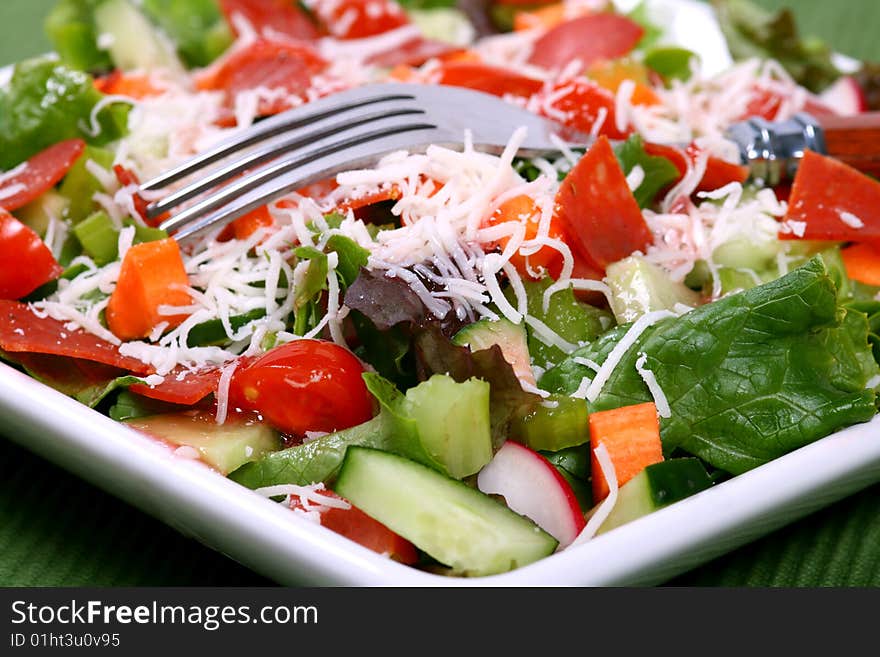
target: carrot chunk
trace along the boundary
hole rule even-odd
[[[880,286],[880,246],[868,243],[857,243],[842,249],[841,253],[848,278],[870,285]]]
[[[110,298],[106,313],[108,327],[119,338],[125,340],[147,337],[158,323],[167,321],[170,328],[186,319],[186,314],[170,315],[160,314],[161,306],[185,306],[191,304],[191,299],[186,290],[188,279],[178,245],[172,237],[161,240],[134,245],[124,255],[116,288]]]
[[[653,401],[590,414],[589,419],[591,446],[591,463],[593,498],[594,503],[598,503],[609,494],[609,487],[595,455],[595,449],[600,445],[604,445],[614,466],[619,487],[623,485],[649,465],[663,461],[659,424],[656,407]]]

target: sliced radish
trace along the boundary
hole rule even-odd
[[[568,546],[585,526],[585,519],[571,487],[548,460],[536,452],[516,442],[507,441],[477,476],[477,487],[484,493],[502,495],[512,510],[529,518],[559,541],[559,549]]]
[[[867,111],[868,107],[864,92],[855,78],[845,74],[819,95],[821,101],[840,115],[849,116]]]

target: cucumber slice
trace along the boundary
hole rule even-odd
[[[54,189],[50,189],[36,199],[16,210],[15,214],[18,219],[38,233],[41,237],[45,236],[51,218],[60,219],[64,217],[69,204],[69,200]]]
[[[125,71],[136,70],[169,69],[179,74],[183,69],[172,44],[164,35],[159,32],[139,9],[128,0],[106,0],[95,9],[94,16],[96,30],[99,36],[109,35],[111,41],[107,49],[115,66]]]
[[[216,424],[213,414],[180,412],[128,419],[125,424],[150,435],[175,445],[192,447],[198,452],[201,459],[225,475],[241,466],[281,447],[279,434],[267,425],[255,421],[231,418],[221,425]]]
[[[650,465],[619,489],[617,502],[608,517],[596,533],[601,534],[710,487],[712,482],[702,463],[699,459],[689,457],[669,460]]]
[[[606,270],[606,281],[612,292],[610,306],[618,322],[622,324],[634,321],[647,312],[658,310],[673,310],[678,303],[693,307],[699,304],[700,298],[698,294],[683,284],[672,280],[661,268],[639,256],[630,256],[608,266]]]
[[[479,576],[503,573],[550,555],[559,543],[531,521],[477,490],[415,462],[384,451],[360,447],[349,447],[334,490],[363,511],[405,538],[438,561],[452,568],[457,574]]]
[[[487,349],[497,344],[500,348],[505,360],[510,363],[518,378],[528,381],[534,385],[535,379],[531,367],[527,334],[524,324],[515,324],[504,318],[496,320],[484,318],[459,330],[452,338],[453,343],[460,346],[467,346],[473,351]]]

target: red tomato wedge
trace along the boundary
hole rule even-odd
[[[469,88],[501,97],[507,94],[527,98],[542,90],[543,85],[542,81],[516,72],[510,69],[474,62],[453,62],[443,64],[438,68],[432,81],[437,84]]]
[[[222,368],[217,366],[210,366],[193,371],[178,368],[165,375],[162,383],[152,386],[145,384],[135,384],[128,387],[130,391],[145,397],[171,403],[186,405],[194,405],[216,391],[221,373]]]
[[[321,525],[369,549],[405,564],[412,564],[418,562],[418,554],[414,545],[356,507],[352,505],[348,509],[328,507],[318,511]],[[290,509],[307,510],[299,497],[291,496]],[[345,499],[331,491],[319,491],[319,495],[339,500]]]
[[[801,237],[808,240],[859,241],[880,242],[880,182],[835,159],[807,150],[799,164],[792,186],[788,207],[784,220],[805,223],[805,229]],[[797,239],[793,234],[779,233],[780,239]]]
[[[10,352],[20,352],[50,354],[82,359],[116,367],[140,375],[146,375],[153,372],[153,368],[139,360],[121,355],[116,346],[81,329],[68,330],[65,322],[46,317],[38,317],[27,304],[13,301],[0,300],[0,349]]]
[[[363,365],[350,351],[332,342],[302,339],[273,348],[246,366],[238,368],[232,376],[229,391],[230,406],[259,412],[268,423],[285,433],[302,438],[307,431],[336,431],[363,423],[372,417],[372,399],[361,376],[364,371]]]
[[[589,134],[593,132],[607,136],[611,139],[625,139],[631,130],[628,126],[621,129],[616,126],[615,99],[611,92],[586,78],[576,78],[572,80],[544,87],[535,97],[538,102],[539,112],[544,116],[579,131]]]
[[[635,198],[627,185],[626,178],[607,138],[602,135],[571,170],[561,184],[556,197],[556,215],[561,221],[566,233],[597,268],[603,269],[608,265],[630,255],[637,250],[645,251],[653,238]]]
[[[400,5],[390,0],[314,0],[310,4],[310,8],[322,24],[328,34],[338,39],[357,39],[378,35],[409,24],[409,20]]]
[[[641,39],[644,34],[644,28],[634,21],[624,16],[611,13],[596,13],[575,18],[550,29],[535,42],[529,62],[550,69],[561,69],[574,59],[578,59],[585,68],[597,60],[619,58],[630,52]]]
[[[220,0],[220,6],[230,26],[238,37],[238,26],[234,18],[237,14],[246,21],[259,33],[267,31],[272,32],[296,39],[311,40],[319,37],[319,30],[306,12],[301,8],[299,4],[290,0]]]
[[[49,248],[36,232],[0,207],[0,299],[18,299],[27,295],[45,283],[58,277],[63,270],[54,257]]]
[[[227,104],[232,105],[237,94],[241,92],[261,88],[280,91],[286,94],[303,98],[312,81],[314,75],[324,70],[328,64],[310,44],[263,38],[259,38],[246,47],[236,50],[200,75],[195,82],[198,89],[224,91],[227,95]],[[258,109],[260,115],[276,114],[291,107],[290,101],[282,97],[260,99]]]
[[[0,175],[0,208],[13,211],[34,200],[50,189],[60,181],[83,152],[86,144],[82,139],[72,139],[57,143],[34,155],[23,164],[5,173]]]
[[[749,175],[748,167],[729,162],[713,156],[709,156],[706,170],[695,191],[712,191],[732,182],[744,183]],[[684,150],[663,144],[645,143],[644,147],[646,152],[651,155],[664,157],[672,162],[679,172],[679,177],[672,185],[676,184],[686,174],[689,162],[694,163],[700,154],[700,150],[697,146],[692,144]]]

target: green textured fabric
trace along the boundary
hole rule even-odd
[[[179,534],[164,525],[0,437],[0,586],[46,586],[263,585],[269,582],[231,560]],[[672,581],[669,585],[718,586],[880,586],[880,486],[875,486]],[[821,0],[761,0],[766,7],[793,5],[803,31],[829,40],[836,48],[849,55],[880,60],[880,44],[875,35],[880,19],[880,9],[875,0],[848,0],[836,4]],[[1,0],[0,5],[0,65],[47,50],[47,43],[41,32],[42,17],[54,0]]]

